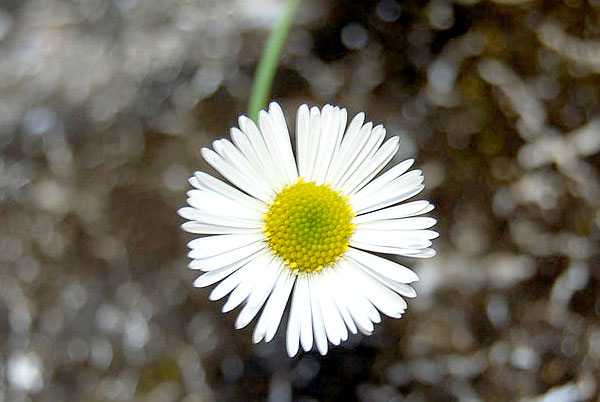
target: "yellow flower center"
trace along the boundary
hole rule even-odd
[[[304,272],[316,272],[332,264],[348,249],[348,240],[355,226],[351,224],[353,214],[347,198],[343,198],[339,193],[332,190],[326,185],[317,185],[311,182],[304,183],[300,178],[298,183],[287,187],[281,191],[270,205],[269,210],[264,217],[265,221],[264,231],[273,253],[281,257],[289,268],[295,273]]]

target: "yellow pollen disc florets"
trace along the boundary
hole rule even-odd
[[[284,260],[286,265],[295,273],[304,272],[314,272],[320,270],[336,261],[348,248],[348,240],[355,226],[351,224],[353,214],[347,198],[343,198],[339,193],[332,190],[327,185],[317,185],[311,182],[304,182],[300,178],[298,183],[287,187],[281,191],[270,205],[265,217],[264,231],[273,252]]]

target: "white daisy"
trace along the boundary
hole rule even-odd
[[[297,355],[300,344],[305,351],[311,350],[314,344],[322,355],[326,354],[329,342],[336,346],[347,339],[350,332],[370,335],[381,320],[379,312],[394,318],[400,317],[408,306],[402,296],[412,298],[417,294],[409,284],[418,280],[417,275],[407,267],[375,255],[370,252],[422,258],[435,256],[431,240],[439,235],[428,229],[437,222],[434,218],[417,216],[432,211],[433,205],[424,200],[398,204],[419,193],[424,188],[421,170],[408,171],[414,160],[402,161],[373,180],[399,150],[399,137],[393,137],[384,142],[386,131],[383,126],[364,122],[364,113],[357,114],[347,126],[347,111],[327,104],[323,109],[303,105],[298,109],[296,123],[297,156],[295,160],[284,115],[278,103],[271,103],[268,111],[260,111],[258,128],[246,115],[239,118],[239,128],[231,128],[232,142],[222,138],[213,142],[213,149],[201,149],[204,159],[230,182],[233,186],[203,172],[197,172],[189,181],[194,188],[188,192],[187,207],[180,209],[179,214],[188,221],[181,226],[187,232],[206,235],[189,242],[190,268],[207,272],[196,279],[194,286],[203,287],[219,283],[209,295],[210,301],[229,296],[222,310],[228,312],[244,303],[235,324],[238,329],[246,326],[261,312],[253,333],[253,342],[273,340],[291,295],[291,304],[287,326],[286,347],[290,357]]]

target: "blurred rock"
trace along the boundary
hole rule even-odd
[[[372,338],[355,336],[323,358],[313,353],[287,359],[281,329],[271,344],[252,346],[249,329],[234,331],[234,313],[221,315],[219,303],[209,303],[206,292],[190,286],[198,273],[186,270],[186,236],[178,228],[182,222],[175,212],[184,202],[189,173],[208,166],[199,159],[199,148],[228,133],[246,107],[253,75],[268,32],[282,11],[282,2],[271,0],[118,0],[110,1],[27,0],[5,2],[0,8],[0,321],[0,400],[197,401],[229,400],[316,401],[340,400],[391,401],[464,400],[571,401],[598,400],[600,371],[600,297],[598,252],[600,236],[600,52],[600,2],[567,1],[550,4],[516,0],[433,0],[425,2],[371,1],[304,1],[281,58],[273,88],[292,125],[297,104],[336,103],[386,126],[388,134],[402,136],[399,158],[413,157],[425,172],[428,198],[436,204],[438,257],[408,264],[419,272],[418,293],[401,321],[384,318]]]

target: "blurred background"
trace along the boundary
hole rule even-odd
[[[437,205],[438,257],[425,261],[402,260],[419,273],[418,298],[410,301],[406,316],[400,320],[384,319],[372,337],[355,336],[323,358],[313,352],[288,360],[281,331],[271,344],[251,345],[251,329],[233,330],[236,313],[220,314],[221,302],[209,303],[207,289],[193,289],[194,272],[187,270],[186,243],[192,238],[177,228],[183,221],[174,212],[185,203],[186,180],[195,169],[209,170],[198,151],[237,124],[237,115],[245,113],[254,70],[269,29],[282,11],[282,2],[271,0],[1,0],[0,15],[0,401],[225,401],[229,400],[310,401],[598,401],[600,371],[600,157],[600,0],[535,0],[303,1],[288,39],[272,92],[287,113],[292,128],[298,104],[336,103],[387,127],[388,135],[402,136],[402,149],[396,160],[414,156],[426,175],[426,197]]]

